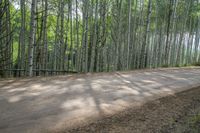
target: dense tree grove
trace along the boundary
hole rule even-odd
[[[1,77],[16,76],[28,76],[48,75],[61,74],[73,72],[96,72],[138,69],[147,68],[183,66],[199,64],[200,60],[200,0],[0,0],[0,73]]]

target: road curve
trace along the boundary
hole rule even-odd
[[[200,70],[199,66],[194,68],[164,69],[134,71],[110,73],[70,75],[66,76],[60,76],[44,78],[20,79],[13,79],[4,81],[0,81],[0,133],[38,133],[60,131],[71,127],[75,127],[88,121],[92,121],[102,117],[122,111],[129,107],[136,106],[148,101],[189,89],[200,86]]]

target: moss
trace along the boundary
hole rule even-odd
[[[191,118],[191,122],[194,124],[196,124],[200,123],[200,113],[196,115]]]
[[[199,133],[200,131],[200,113],[199,113],[197,114],[196,114],[190,117],[188,121],[188,125],[185,126],[188,126],[190,132],[195,133]]]

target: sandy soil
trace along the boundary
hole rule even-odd
[[[141,106],[135,107],[130,108],[118,114],[104,118],[95,122],[91,123],[88,125],[77,128],[57,132],[62,133],[101,133],[199,133],[200,131],[200,86],[199,88],[195,88],[169,96],[148,102]]]
[[[174,94],[200,85],[200,68],[195,68],[185,69],[163,69],[139,71],[93,74],[81,74],[43,78],[15,79],[0,81],[0,132],[5,133],[39,133],[60,131],[78,127],[81,125],[89,124],[99,119],[113,115],[124,111],[131,107],[137,107],[149,101],[157,99],[161,97]]]

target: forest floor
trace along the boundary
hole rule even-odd
[[[168,96],[148,102],[143,105],[136,108],[130,108],[120,113],[97,121],[81,127],[63,131],[59,133],[200,133],[200,87],[191,89],[183,92],[176,93],[178,94]]]
[[[194,125],[198,124],[199,115],[195,116],[192,114],[198,110],[200,93],[199,89],[191,89],[200,86],[200,67],[195,68],[161,69],[136,71],[120,72],[93,74],[79,74],[64,76],[45,77],[35,78],[13,79],[0,81],[0,133],[23,133],[64,132],[134,132],[154,132],[167,131],[172,132],[177,130],[177,126],[181,126],[183,122],[191,119]],[[186,114],[184,118],[182,114]]]

